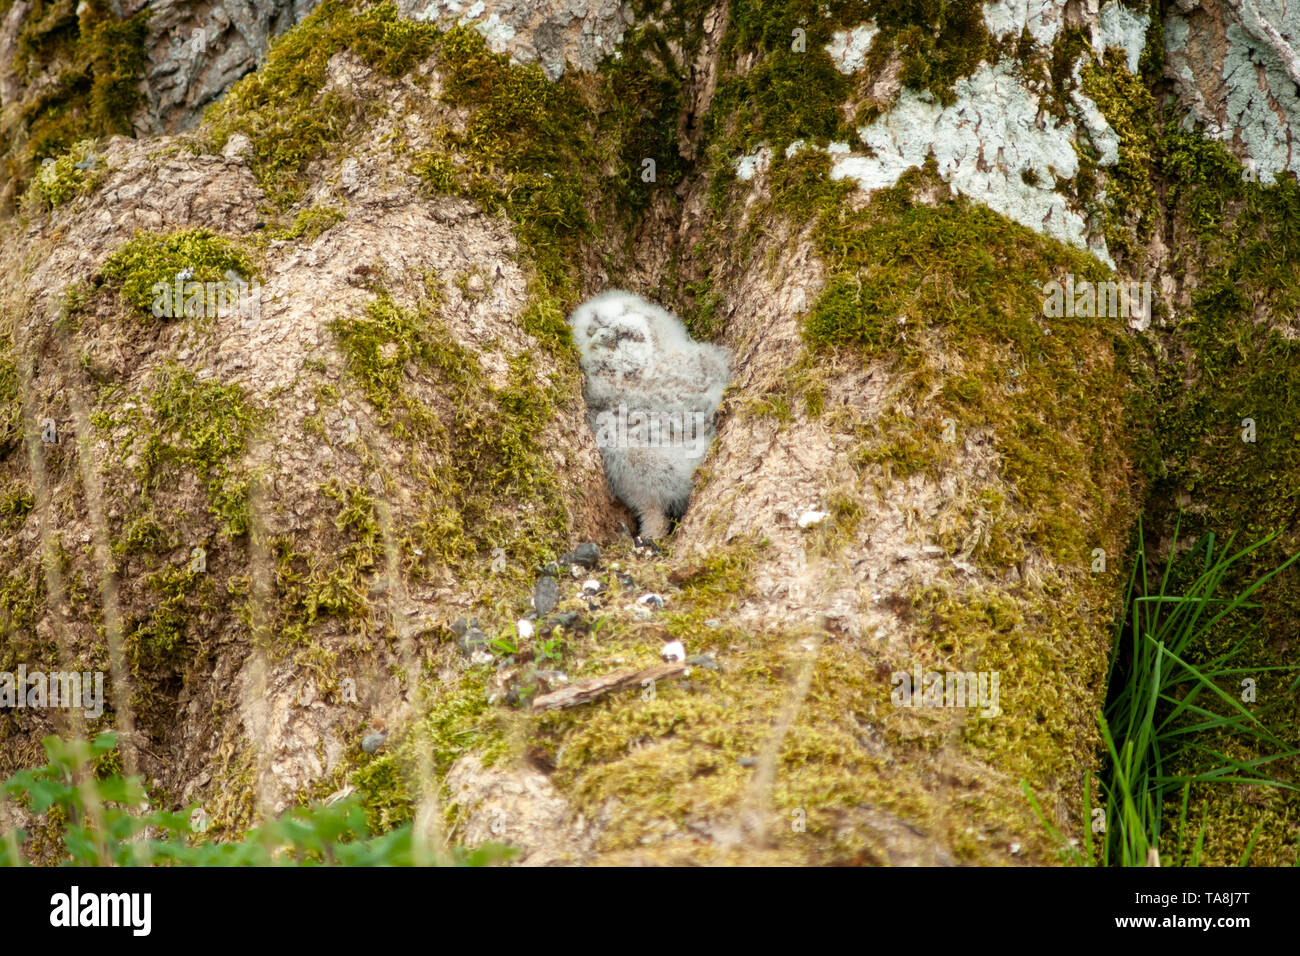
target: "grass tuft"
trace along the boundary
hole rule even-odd
[[[1234,552],[1231,537],[1221,543],[1212,532],[1201,535],[1181,556],[1176,533],[1162,570],[1143,545],[1139,526],[1139,544],[1128,583],[1126,609],[1116,633],[1110,673],[1110,697],[1099,723],[1106,756],[1097,809],[1103,811],[1095,826],[1090,789],[1086,792],[1083,848],[1071,846],[1062,851],[1071,862],[1099,866],[1197,865],[1202,861],[1207,825],[1204,814],[1193,841],[1187,824],[1191,789],[1204,784],[1297,791],[1291,776],[1270,772],[1300,754],[1284,741],[1282,703],[1256,705],[1254,696],[1245,691],[1267,671],[1296,672],[1300,667],[1243,667],[1240,643],[1198,661],[1197,653],[1219,626],[1258,611],[1255,592],[1300,557],[1300,552],[1235,592],[1224,588],[1240,564],[1272,541],[1272,535]],[[1261,826],[1257,826],[1239,862],[1246,865],[1258,839]],[[1188,569],[1195,575],[1184,588],[1171,586]],[[1025,792],[1046,825],[1031,790]],[[1300,682],[1298,677],[1285,696],[1292,697]],[[1173,807],[1177,807],[1176,826],[1170,826]]]

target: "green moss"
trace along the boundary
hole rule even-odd
[[[1109,250],[1122,260],[1132,258],[1149,239],[1157,211],[1153,167],[1158,147],[1158,137],[1155,132],[1156,112],[1155,101],[1143,77],[1129,73],[1124,67],[1122,52],[1111,49],[1103,63],[1087,62],[1081,76],[1082,91],[1095,101],[1119,137],[1119,163],[1105,170],[1106,197],[1104,229]]]
[[[469,26],[450,29],[437,44],[437,56],[444,80],[442,99],[450,105],[471,111],[463,133],[443,132],[440,150],[420,155],[412,168],[436,192],[456,192],[470,197],[491,211],[501,210],[511,218],[520,239],[529,246],[544,282],[551,288],[567,288],[575,282],[569,251],[578,239],[591,233],[593,225],[585,200],[599,170],[594,168],[593,113],[573,82],[551,83],[537,66],[511,67],[506,57],[489,51],[481,34]]]
[[[734,5],[732,27],[725,38],[722,54],[730,59],[752,51],[761,54],[757,63],[745,72],[726,76],[719,84],[710,113],[710,139],[726,131],[729,142],[744,153],[765,142],[779,148],[796,139],[846,139],[850,134],[839,109],[849,90],[849,80],[838,72],[824,47],[838,21],[825,19],[816,3],[740,0]],[[796,29],[806,34],[802,39],[794,34]]]
[[[24,103],[21,111],[3,130],[7,145],[5,165],[20,189],[43,159],[60,156],[80,141],[116,134],[132,135],[132,117],[140,104],[139,80],[147,65],[145,46],[149,9],[123,20],[114,14],[105,0],[76,3],[71,0],[34,0],[19,33],[14,68],[20,78],[29,83],[44,74],[55,76],[55,82],[43,87],[41,94]]]
[[[487,671],[481,669],[463,674],[453,682],[440,682],[432,690],[426,711],[409,726],[392,731],[382,753],[373,757],[358,751],[354,757],[356,765],[348,774],[348,779],[364,792],[363,802],[372,831],[382,832],[412,819],[422,785],[434,790],[456,759],[472,751],[488,767],[509,752],[507,715],[486,702]],[[431,760],[430,770],[436,779],[420,781],[421,753],[426,751]],[[455,807],[448,808],[454,818],[448,822],[454,825]]]
[[[468,392],[479,380],[478,359],[456,343],[442,323],[427,309],[402,309],[388,295],[381,295],[366,305],[364,318],[337,320],[331,327],[346,358],[349,370],[370,403],[379,414],[381,423],[392,427],[402,437],[410,437],[416,432],[438,432],[441,423],[431,411],[406,396],[404,366],[412,361],[435,371],[460,393]]]
[[[982,3],[965,0],[957,2],[938,2],[934,0],[881,0],[874,12],[883,35],[888,38],[892,32],[893,49],[902,57],[901,81],[907,88],[928,90],[945,105],[956,101],[952,86],[957,80],[974,72],[980,61],[990,55],[992,43],[984,24]]]
[[[255,175],[272,201],[283,208],[295,200],[305,188],[304,170],[309,162],[347,143],[347,133],[376,106],[326,89],[328,60],[342,50],[350,50],[372,68],[389,77],[404,76],[429,54],[439,33],[434,26],[400,18],[392,2],[366,7],[337,0],[326,0],[295,28],[275,41],[259,69],[240,80],[206,116],[212,148],[217,152],[236,131],[248,136],[252,144],[251,162]]]
[[[558,299],[543,293],[536,293],[531,296],[527,305],[519,318],[520,327],[530,335],[557,360],[565,362],[570,366],[574,364],[571,332],[567,320],[567,316]]]
[[[180,542],[158,520],[156,516],[148,510],[126,523],[124,533],[113,544],[114,555],[119,558],[142,553],[160,553],[180,546]]]
[[[452,195],[461,195],[465,191],[460,182],[458,165],[450,156],[438,152],[427,151],[417,154],[411,167],[413,173],[423,180],[428,190],[434,193],[442,193]]]
[[[56,208],[76,196],[90,193],[98,183],[103,172],[97,168],[103,163],[93,153],[94,141],[84,140],[75,145],[55,159],[48,159],[41,165],[33,179],[29,191],[29,196],[38,203],[49,209]]]
[[[618,57],[606,60],[594,76],[571,72],[551,83],[537,66],[511,66],[506,57],[489,52],[479,31],[467,26],[450,29],[437,44],[437,59],[444,82],[442,102],[468,114],[462,132],[436,127],[433,148],[416,154],[411,167],[432,192],[465,195],[488,209],[504,213],[527,248],[539,280],[532,295],[555,301],[566,312],[583,286],[578,267],[584,248],[619,269],[619,257],[631,254],[610,233],[629,238],[639,216],[655,202],[676,203],[674,190],[687,170],[680,126],[687,67],[702,38],[700,20],[707,5],[696,1],[665,9],[638,1],[638,23],[623,36]]]
[[[657,17],[648,9],[639,10],[638,23],[625,33],[620,45],[620,56],[603,64],[598,135],[619,146],[610,184],[624,187],[614,189],[620,219],[626,227],[650,205],[655,195],[680,183],[688,167],[678,145],[679,119],[684,108],[684,72],[679,63],[688,61],[698,47],[701,10],[698,2],[677,3],[667,16]],[[654,162],[654,182],[646,182],[646,159]],[[680,51],[675,57],[668,44]]]
[[[31,488],[24,482],[13,482],[0,493],[0,528],[8,532],[13,532],[22,526],[34,506],[34,498]]]
[[[160,681],[173,674],[182,661],[187,644],[187,628],[199,612],[200,595],[211,596],[210,579],[192,569],[187,559],[186,564],[167,567],[147,577],[144,584],[154,592],[155,602],[147,620],[137,622],[126,631],[126,646],[133,673],[137,679],[152,682]],[[213,610],[209,603],[206,610]]]
[[[212,288],[229,281],[226,273],[231,270],[242,279],[252,278],[257,271],[246,255],[230,242],[205,230],[190,230],[169,234],[139,233],[108,257],[101,269],[101,274],[118,285],[124,302],[142,316],[214,315],[220,304]],[[179,275],[184,270],[188,271],[178,298],[173,294]],[[193,291],[192,283],[205,284],[203,293]]]
[[[426,302],[414,309],[400,307],[384,293],[366,306],[364,317],[337,321],[331,326],[346,360],[349,374],[378,414],[378,422],[400,438],[417,442],[421,451],[408,464],[428,491],[424,515],[410,528],[403,547],[410,556],[462,562],[493,546],[505,546],[528,562],[559,543],[568,526],[567,510],[560,499],[557,477],[543,454],[540,436],[555,407],[566,399],[557,385],[538,385],[532,358],[525,352],[511,358],[508,382],[498,389],[488,382],[477,357],[455,341],[436,314],[436,304]],[[410,390],[405,369],[413,362],[437,395],[434,403]],[[522,516],[513,511],[529,502]]]
[[[970,0],[942,3],[932,0],[865,2],[850,0],[822,3],[811,0],[738,0],[732,5],[730,26],[722,47],[724,70],[705,125],[716,148],[730,157],[766,144],[779,154],[792,140],[854,141],[854,128],[886,104],[859,99],[859,78],[841,75],[825,49],[835,31],[853,28],[871,19],[878,28],[863,76],[875,76],[894,55],[900,59],[902,86],[929,91],[944,104],[955,101],[954,84],[992,54],[992,43],[983,22],[982,4]],[[843,104],[859,101],[854,124],[847,122]],[[737,64],[757,59],[742,70]]]
[[[481,669],[464,675],[458,684],[447,693],[438,695],[423,721],[422,732],[429,735],[432,747],[433,771],[442,776],[460,756],[474,752],[486,766],[491,766],[507,752],[507,723],[502,714],[487,703],[487,679],[489,672]]]
[[[1093,52],[1090,33],[1081,27],[1066,25],[1058,34],[1054,42],[1046,65],[1054,95],[1046,100],[1059,118],[1064,119],[1068,116],[1066,105],[1074,88],[1074,71],[1081,58],[1091,58]]]
[[[1097,282],[1106,275],[1096,261],[961,198],[930,206],[911,200],[911,189],[926,174],[912,174],[896,187],[876,192],[865,210],[849,213],[820,185],[803,189],[819,218],[812,237],[827,267],[826,285],[806,316],[803,335],[812,353],[852,348],[870,359],[884,360],[906,375],[914,414],[877,420],[875,435],[857,454],[862,464],[890,459],[900,475],[912,473],[931,461],[946,468],[968,428],[989,431],[1002,461],[1002,473],[1016,491],[1019,522],[1004,512],[997,539],[1020,537],[1043,548],[1056,561],[1077,563],[1088,550],[1083,528],[1109,522],[1127,499],[1122,399],[1126,372],[1115,356],[1118,327],[1090,318],[1046,318],[1044,284],[1070,274]],[[1012,555],[990,537],[976,557],[1004,560]],[[787,186],[777,185],[773,196],[796,208]],[[788,171],[802,184],[808,167],[800,165]],[[936,369],[935,353],[959,356]],[[780,184],[784,171],[778,165],[773,174]]]
[[[13,656],[12,660],[6,659],[9,664],[15,665],[22,659],[17,656],[22,645],[17,639],[24,637],[30,639],[34,634],[35,623],[45,599],[45,579],[37,562],[28,562],[21,564],[14,562],[10,569],[0,580],[0,633],[13,642],[7,645]]]
[[[274,239],[313,241],[334,225],[346,219],[346,213],[337,207],[328,205],[316,205],[303,209],[298,213],[292,226],[275,234]]]
[[[139,726],[161,733],[174,721],[176,693],[214,630],[230,611],[223,566],[229,559],[228,543],[250,531],[249,481],[243,457],[259,416],[239,386],[199,380],[192,371],[164,362],[156,366],[129,403],[118,386],[100,391],[91,422],[120,463],[109,468],[105,491],[118,497],[122,488],[130,489],[120,508],[110,507],[110,569],[120,580],[123,635],[136,693],[132,704]],[[73,613],[83,615],[102,630],[98,607],[79,598]],[[237,551],[233,560],[242,565],[245,557]],[[204,549],[200,566],[194,549]]]
[[[341,534],[341,546],[324,555],[309,555],[311,570],[306,582],[303,601],[307,624],[311,625],[320,617],[331,614],[347,618],[363,618],[369,611],[362,574],[374,568],[381,551],[381,538],[375,499],[359,486],[345,487],[333,480],[321,488],[323,494],[339,504],[333,527]],[[282,583],[292,576],[284,574],[287,567],[282,554],[280,565]]]
[[[604,820],[600,850],[616,861],[625,850],[659,861],[890,862],[889,849],[862,816],[864,808],[895,815],[968,862],[999,861],[1008,842],[1019,842],[1028,861],[1048,859],[1052,847],[1019,790],[1019,775],[1066,804],[1083,768],[1096,763],[1090,738],[1076,729],[1088,725],[1103,693],[1109,585],[1084,579],[1068,582],[1072,593],[1094,603],[1089,611],[1051,597],[1066,581],[1054,578],[1051,589],[937,586],[909,597],[899,614],[935,636],[924,652],[924,668],[1001,670],[1001,717],[987,720],[949,710],[899,709],[890,703],[891,671],[910,667],[807,629],[746,629],[727,620],[726,614],[752,590],[751,567],[762,545],[751,542],[719,552],[698,566],[672,569],[659,565],[634,569],[638,581],[668,597],[668,608],[652,622],[632,622],[614,605],[595,617],[589,633],[572,635],[564,652],[574,678],[653,661],[665,629],[695,653],[714,653],[722,669],[695,668],[687,680],[613,695],[579,709],[528,716],[521,747],[556,764],[551,779],[584,811]],[[680,839],[687,828],[725,827],[754,810],[770,825],[768,844],[727,851],[722,843]],[[1097,642],[1088,668],[1062,669],[1060,659],[1077,654],[1082,634]],[[772,787],[760,792],[752,765],[771,749],[775,762]],[[771,737],[783,714],[789,714],[789,728],[778,744]],[[852,521],[852,503],[836,502],[836,520]],[[807,668],[808,694],[792,696]],[[788,826],[795,814],[807,823],[801,831]]]
[[[362,488],[332,481],[321,488],[322,494],[338,503],[332,522],[336,534],[300,551],[291,537],[279,537],[270,542],[274,560],[273,601],[256,606],[250,577],[232,578],[227,587],[231,595],[242,602],[240,616],[254,638],[275,660],[298,648],[300,657],[325,653],[312,639],[321,622],[332,618],[341,621],[350,632],[364,634],[372,632],[369,573],[374,570],[380,549],[373,501]],[[334,680],[330,667],[318,675],[325,684]]]
[[[145,12],[126,20],[100,19],[91,26],[88,35],[91,54],[91,71],[94,79],[89,98],[92,127],[108,133],[131,134],[130,119],[141,99],[138,83],[148,61],[144,53],[148,16]],[[88,8],[100,7],[102,12],[108,4],[87,3]],[[84,24],[89,14],[84,12],[81,17]]]
[[[1257,201],[1265,196],[1243,183],[1242,168],[1221,143],[1195,131],[1183,130],[1170,118],[1165,126],[1159,155],[1160,171],[1168,181],[1171,190],[1170,203],[1178,209],[1183,220],[1194,232],[1199,242],[1208,247],[1206,251],[1218,257],[1228,251],[1221,243],[1233,237],[1233,229],[1222,229],[1234,209],[1249,195]]]
[[[737,603],[753,592],[752,571],[761,553],[762,545],[754,540],[733,542],[729,547],[714,550],[701,563],[686,570],[679,578],[683,594],[696,616],[706,617],[735,609]],[[677,622],[671,613],[666,619],[670,628]]]
[[[363,793],[362,804],[366,811],[367,823],[372,832],[385,832],[414,819],[415,805],[414,794],[418,794],[418,780],[409,764],[403,765],[395,755],[385,754],[376,757],[352,772],[351,779]]]
[[[680,592],[665,578],[666,568],[638,568],[637,581],[668,596],[668,608],[655,624],[630,622],[616,604],[593,620],[589,633],[569,635],[565,650],[568,668],[574,678],[655,661],[664,628],[687,643],[690,653],[730,651],[724,673],[703,669],[693,673],[690,690],[666,680],[653,689],[617,694],[580,709],[528,716],[524,739],[531,752],[543,754],[558,766],[551,778],[584,812],[599,813],[607,822],[603,832],[603,850],[633,847],[665,821],[676,827],[688,821],[735,813],[743,799],[748,773],[736,760],[759,752],[781,698],[786,655],[782,653],[783,636],[701,624],[710,615],[734,606],[752,587],[749,576],[754,546],[749,543],[719,552],[679,576]],[[781,775],[795,780],[812,766],[801,766]],[[611,551],[606,558],[626,560],[626,556]]]
[[[19,387],[18,372],[11,349],[0,350],[0,459],[6,458],[18,448],[22,441],[22,405]]]
[[[135,418],[140,431],[138,476],[147,495],[158,491],[182,469],[194,471],[208,492],[208,510],[227,537],[236,537],[248,531],[248,480],[243,468],[243,457],[257,419],[256,411],[239,385],[199,380],[191,371],[175,365],[159,366],[146,394],[152,421],[147,422],[137,414]]]

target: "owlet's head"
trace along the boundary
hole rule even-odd
[[[655,345],[649,324],[645,316],[626,308],[624,302],[605,300],[590,302],[579,308],[570,320],[575,344],[579,350],[584,370],[590,374],[608,371],[623,374],[634,373],[647,367],[653,355]]]

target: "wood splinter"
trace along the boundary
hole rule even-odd
[[[683,662],[674,662],[637,670],[624,670],[585,679],[555,691],[534,698],[531,707],[532,711],[540,711],[566,708],[589,702],[615,691],[645,686],[649,682],[677,678],[685,675],[691,668]]]

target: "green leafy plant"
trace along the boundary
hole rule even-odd
[[[370,866],[449,865],[483,866],[509,859],[516,851],[502,844],[487,844],[472,850],[455,847],[445,852],[416,843],[411,823],[372,837],[367,828],[365,809],[357,796],[334,803],[295,808],[245,834],[241,840],[220,842],[195,831],[190,824],[195,806],[177,813],[149,807],[141,780],[115,774],[97,775],[92,768],[113,765],[116,736],[106,732],[89,741],[48,736],[43,741],[49,764],[19,772],[0,785],[0,793],[53,822],[63,821],[59,837],[60,863],[91,866],[168,865],[209,866],[324,865]],[[22,849],[28,834],[20,829],[0,834],[0,865],[11,866],[27,864]]]
[[[517,654],[519,650],[517,637],[513,634],[499,636],[495,638],[490,642],[489,646],[492,651],[502,656],[509,656]]]
[[[538,657],[557,662],[561,661],[563,656],[563,637],[553,631],[550,637],[538,637],[536,652]]]
[[[1272,535],[1233,553],[1231,536],[1221,544],[1212,532],[1202,535],[1179,558],[1177,527],[1163,570],[1147,556],[1139,523],[1137,549],[1127,589],[1126,612],[1117,629],[1108,678],[1110,698],[1098,721],[1107,759],[1098,796],[1106,825],[1094,834],[1091,785],[1085,784],[1083,846],[1069,845],[1047,820],[1027,784],[1021,784],[1029,800],[1069,862],[1087,865],[1147,866],[1165,860],[1197,865],[1201,859],[1206,826],[1204,813],[1193,842],[1187,839],[1189,802],[1193,784],[1242,785],[1293,790],[1299,787],[1268,772],[1267,766],[1297,756],[1274,728],[1230,691],[1245,677],[1258,677],[1265,671],[1298,671],[1297,667],[1238,667],[1245,639],[1194,664],[1193,656],[1211,644],[1207,639],[1231,617],[1260,608],[1250,599],[1262,586],[1300,558],[1298,553],[1235,593],[1223,597],[1225,580],[1245,559],[1274,540]],[[1178,800],[1177,827],[1169,828],[1169,804]],[[1258,827],[1240,861],[1245,866],[1259,833]],[[1161,843],[1173,830],[1179,837],[1173,849]],[[1233,754],[1247,751],[1261,755],[1243,759]],[[1191,579],[1186,586],[1177,589],[1172,582]],[[1300,684],[1299,677],[1287,690],[1293,694]]]

